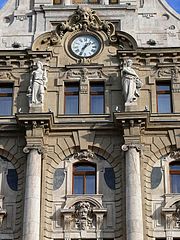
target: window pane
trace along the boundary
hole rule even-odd
[[[73,193],[76,194],[83,194],[83,176],[74,176],[74,189]]]
[[[75,169],[75,171],[95,171],[95,167],[89,166],[77,166]]]
[[[61,0],[53,0],[53,4],[61,4]]]
[[[99,4],[100,3],[99,0],[73,0],[73,4]]]
[[[180,165],[170,165],[170,169],[173,170],[180,170]]]
[[[104,96],[102,95],[95,95],[91,96],[91,113],[96,114],[103,114],[104,112]]]
[[[0,97],[0,115],[11,115],[12,113],[12,97]]]
[[[95,194],[95,176],[91,175],[90,176],[86,176],[86,194]]]
[[[78,96],[66,96],[65,103],[66,103],[65,112],[67,114],[78,114],[78,104],[79,100]]]
[[[161,113],[170,113],[171,111],[171,98],[170,94],[160,94],[162,95],[158,95],[158,112]]]
[[[180,175],[173,175],[175,174],[171,175],[171,189],[172,193],[180,193]]]
[[[157,91],[170,91],[170,85],[157,85]]]

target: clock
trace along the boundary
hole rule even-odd
[[[99,38],[95,35],[87,33],[83,33],[85,34],[78,34],[74,36],[70,44],[70,50],[72,54],[76,57],[81,58],[87,58],[95,56],[100,51],[101,47],[101,42]]]

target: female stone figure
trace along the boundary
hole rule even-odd
[[[46,71],[43,70],[43,66],[42,62],[38,61],[37,64],[37,69],[32,72],[30,80],[30,85],[28,90],[30,94],[32,99],[32,103],[37,104],[42,104],[44,100],[44,91],[46,88],[47,78]]]
[[[135,71],[131,66],[132,66],[132,60],[128,58],[126,66],[124,66],[122,72],[123,88],[123,92],[125,100],[125,105],[132,104],[130,103],[135,102],[140,95],[140,93],[139,92],[142,86],[142,82],[139,78]]]

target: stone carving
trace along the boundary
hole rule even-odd
[[[94,153],[88,150],[84,150],[80,152],[74,154],[74,158],[75,158],[81,161],[84,160],[93,159],[95,157]]]
[[[31,103],[36,105],[41,104],[44,102],[44,90],[47,88],[46,85],[48,78],[47,80],[47,75],[46,70],[43,70],[43,66],[42,62],[38,61],[37,64],[37,69],[32,72],[30,80],[30,85],[28,89],[28,94],[30,105]]]
[[[158,71],[158,77],[167,77],[169,79],[170,76],[172,80],[176,82],[178,79],[180,72],[180,68],[175,66],[176,67],[170,68],[160,68]]]
[[[80,230],[85,230],[93,228],[93,210],[89,202],[80,202],[75,205],[75,221],[76,227]]]
[[[61,38],[64,36],[65,32],[70,31],[81,30],[88,31],[86,30],[95,31],[103,31],[107,34],[108,38],[112,41],[116,41],[115,34],[115,28],[113,24],[109,22],[105,21],[101,21],[99,17],[97,16],[95,11],[87,7],[82,8],[78,7],[77,10],[75,10],[74,14],[70,16],[69,21],[61,23],[57,26],[56,30],[60,38]]]
[[[141,151],[143,147],[143,145],[139,144],[126,144],[122,145],[121,149],[125,152],[129,150],[130,149],[134,148],[138,151]]]
[[[56,28],[56,29],[52,31],[42,40],[41,39],[41,44],[43,45],[51,46],[60,43],[61,45],[61,41],[66,32],[81,31],[101,31],[105,32],[108,38],[111,42],[115,42],[117,41],[117,37],[115,35],[115,28],[113,24],[107,21],[101,21],[99,17],[97,16],[95,11],[87,7],[82,8],[78,7],[75,11],[69,18],[69,20],[65,22],[61,22]]]
[[[127,59],[127,63],[123,68],[122,72],[123,88],[123,92],[125,100],[125,105],[129,105],[136,101],[137,99],[140,95],[140,90],[142,86],[143,85],[141,80],[140,80],[138,75],[136,74],[135,70],[131,67],[132,65],[132,61],[130,58],[128,61]]]
[[[12,78],[10,73],[8,72],[0,72],[0,79],[8,79],[8,80]]]
[[[175,219],[176,225],[179,229],[180,227],[180,201],[178,202],[177,202],[175,206],[176,206],[176,210],[174,214],[173,214]]]

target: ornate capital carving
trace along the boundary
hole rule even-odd
[[[23,152],[27,154],[28,152],[29,154],[31,150],[37,150],[38,153],[43,155],[45,152],[44,148],[42,146],[30,145],[26,145],[28,146],[24,147]]]
[[[141,151],[143,146],[144,145],[138,144],[126,144],[122,145],[121,149],[126,152],[127,151],[130,149],[134,148],[138,151]]]

